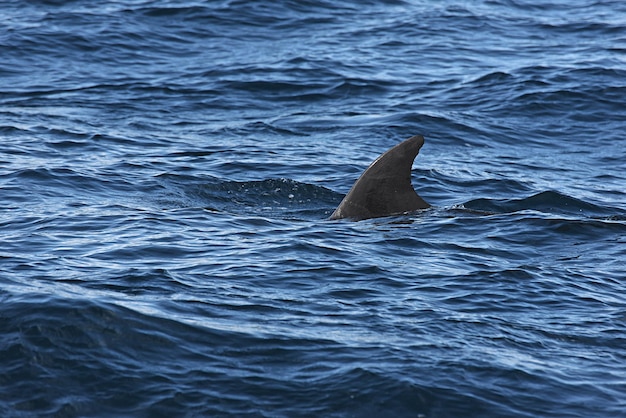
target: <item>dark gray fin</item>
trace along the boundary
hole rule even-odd
[[[431,207],[414,190],[411,183],[411,170],[413,162],[424,142],[423,136],[419,135],[410,138],[390,149],[375,160],[358,179],[330,217],[331,220],[346,218],[357,220],[401,214]]]

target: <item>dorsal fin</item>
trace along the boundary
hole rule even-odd
[[[413,162],[425,140],[420,134],[406,140],[390,149],[375,160],[363,173],[357,180],[329,219],[349,218],[357,220],[400,214],[430,207],[415,191],[411,184],[411,170]]]

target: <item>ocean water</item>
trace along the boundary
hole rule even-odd
[[[0,3],[0,417],[114,417],[624,417],[626,406],[626,2],[605,0],[557,0],[175,1],[118,0],[110,2],[33,0]],[[417,133],[427,139],[411,171],[414,187],[433,208],[411,214],[353,222],[326,220],[357,177],[381,152]]]

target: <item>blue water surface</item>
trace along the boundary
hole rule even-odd
[[[626,2],[605,0],[379,0],[332,2],[320,0],[145,1],[0,1],[0,354],[0,416],[267,417],[626,417]],[[427,138],[412,171],[413,186],[433,208],[417,213],[355,222],[326,220],[360,174],[383,151],[417,133]]]

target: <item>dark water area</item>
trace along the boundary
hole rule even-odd
[[[119,0],[111,1],[0,1],[0,370],[0,416],[267,417],[626,417],[626,3],[619,1],[416,1],[170,1]],[[380,153],[416,133],[427,139],[412,169],[412,184],[432,208],[415,213],[354,222],[326,220],[360,174]]]

